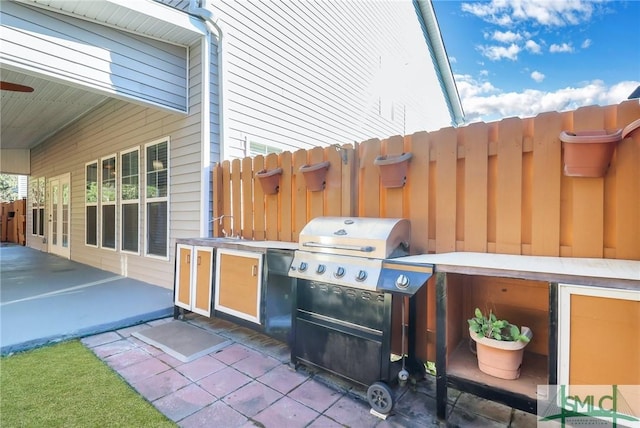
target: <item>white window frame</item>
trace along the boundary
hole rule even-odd
[[[92,161],[85,163],[84,172],[84,214],[83,212],[84,220],[84,242],[86,246],[97,248],[101,242],[100,231],[101,233],[100,214],[100,204],[99,204],[101,197],[101,182],[100,177],[101,161],[97,159],[92,160]],[[96,206],[96,245],[87,243],[87,206]],[[97,187],[96,192],[96,202],[88,202],[87,197],[87,191],[86,187],[87,183],[87,167],[94,164],[96,165],[96,181]]]
[[[118,157],[117,152],[100,158],[99,167],[99,199],[100,203],[99,214],[99,247],[105,250],[117,252],[119,243],[118,236],[118,183],[119,179],[118,174]],[[103,196],[104,188],[103,183],[104,181],[103,176],[103,161],[114,158],[115,166],[115,179],[114,177],[115,192],[113,201],[104,201]],[[114,206],[114,248],[103,246],[103,235],[102,231],[104,227],[103,208],[106,206]]]
[[[142,189],[141,185],[142,181],[141,176],[141,160],[140,147],[137,146],[130,149],[120,152],[119,159],[120,168],[119,179],[119,189],[117,198],[120,202],[120,205],[118,213],[119,218],[120,218],[118,230],[119,241],[120,243],[119,248],[122,253],[140,255],[140,236],[139,229],[141,218],[141,195]],[[133,152],[137,152],[138,168],[137,174],[138,176],[138,199],[128,199],[126,200],[122,198],[122,190],[123,188],[122,181],[124,177],[122,157]],[[137,246],[137,251],[127,250],[123,248],[124,242],[122,238],[124,219],[122,210],[125,205],[132,205],[137,203],[138,209],[138,221]]]
[[[170,157],[170,137],[167,136],[148,143],[144,145],[144,154],[143,158],[144,168],[144,223],[145,227],[144,228],[144,256],[147,257],[166,261],[170,259],[170,193],[170,171],[171,166]],[[164,143],[166,142],[167,148],[167,164],[166,168],[167,172],[167,195],[163,197],[147,197],[147,190],[148,184],[147,181],[147,175],[149,171],[147,169],[147,151],[149,147]],[[166,231],[166,256],[162,256],[149,253],[149,241],[148,237],[149,227],[147,219],[148,213],[148,204],[155,202],[166,202],[167,208]]]
[[[30,207],[32,219],[31,236],[38,237],[44,237],[44,210],[42,215],[40,215],[41,210],[45,209],[45,177],[33,178],[29,177],[29,189],[31,206]],[[33,212],[34,208],[36,210],[36,214],[34,217]],[[35,226],[37,233],[33,233],[34,226]],[[42,234],[40,232],[42,228]]]

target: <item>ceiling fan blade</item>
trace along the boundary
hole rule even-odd
[[[34,88],[27,86],[19,84],[4,81],[0,81],[0,90],[3,90],[19,92],[33,92]]]

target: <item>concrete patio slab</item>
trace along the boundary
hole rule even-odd
[[[89,336],[169,316],[173,313],[172,290],[121,276],[26,247],[15,245],[1,245],[0,250],[0,353],[5,355],[68,339]]]

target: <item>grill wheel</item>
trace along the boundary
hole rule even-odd
[[[370,385],[367,391],[367,398],[370,405],[373,410],[381,414],[388,414],[392,409],[394,405],[394,401],[393,392],[389,386],[383,382],[378,381]]]

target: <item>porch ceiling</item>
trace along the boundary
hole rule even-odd
[[[17,92],[5,90],[1,90],[0,107],[0,114],[2,118],[0,122],[0,145],[2,149],[29,149],[37,145],[54,133],[106,100],[107,96],[91,92],[78,88],[2,68],[0,72],[0,80],[28,86],[34,88],[33,92]]]

